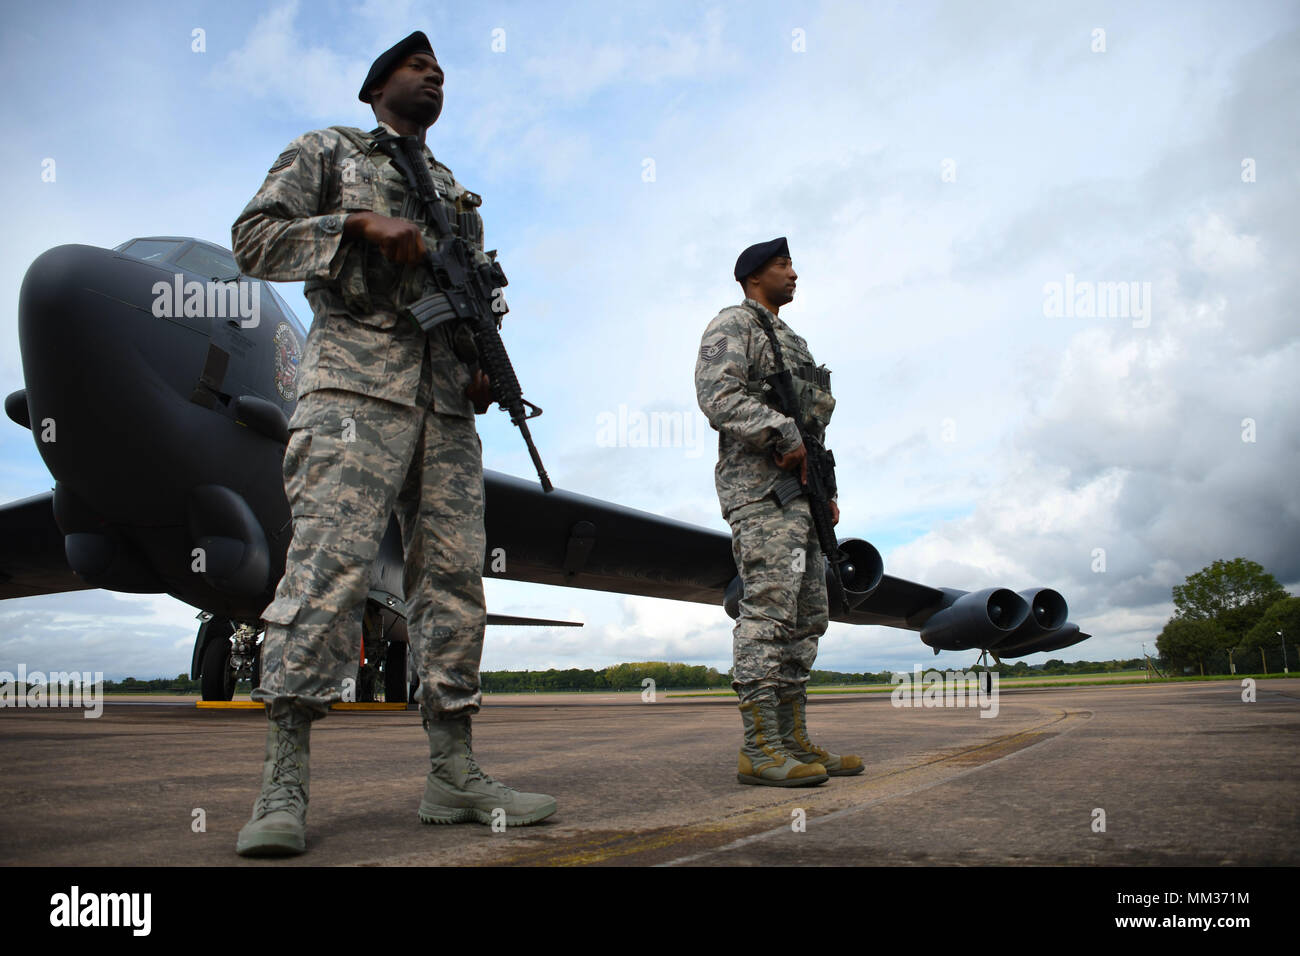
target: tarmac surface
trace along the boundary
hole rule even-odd
[[[1244,702],[1239,682],[1000,690],[995,718],[974,707],[894,707],[889,694],[813,696],[808,713],[815,742],[865,757],[867,772],[799,790],[738,785],[734,776],[741,726],[734,699],[659,696],[649,704],[637,694],[492,695],[475,721],[474,748],[484,770],[516,788],[553,794],[560,810],[543,824],[497,832],[484,825],[424,826],[415,818],[429,759],[417,711],[335,713],[313,726],[307,855],[279,860],[242,860],[232,849],[258,791],[266,722],[260,711],[206,711],[165,699],[109,701],[97,720],[73,709],[0,709],[0,739],[6,771],[0,779],[0,864],[13,865],[818,865],[1297,865],[1300,824],[1300,679],[1259,680],[1256,702]]]

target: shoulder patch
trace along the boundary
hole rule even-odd
[[[299,146],[284,150],[268,170],[268,174],[277,172],[290,166],[294,163],[300,151]]]
[[[724,338],[711,344],[703,345],[700,350],[700,359],[707,363],[711,363],[720,357],[726,351],[726,339]]]

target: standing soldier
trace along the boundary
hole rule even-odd
[[[746,294],[743,303],[723,309],[705,330],[695,370],[697,401],[720,438],[715,480],[723,515],[732,527],[734,559],[744,587],[733,639],[733,687],[739,696],[744,732],[737,773],[740,783],[788,787],[820,784],[830,776],[857,774],[864,769],[859,756],[835,754],[811,743],[806,728],[806,685],[820,638],[828,626],[828,601],[821,547],[802,486],[806,485],[807,454],[795,421],[783,411],[768,377],[778,372],[771,339],[777,341],[784,366],[791,372],[805,430],[812,441],[822,441],[835,404],[830,392],[828,370],[815,367],[806,342],[778,317],[780,307],[793,300],[796,278],[785,237],[748,247],[738,258],[733,274]],[[832,521],[839,522],[838,505],[831,499]],[[790,481],[785,470],[801,475],[799,482]]]
[[[481,576],[485,547],[481,446],[473,418],[491,403],[490,382],[474,367],[470,331],[449,321],[426,332],[398,312],[435,288],[422,259],[437,238],[421,210],[417,192],[383,151],[395,136],[413,137],[434,179],[450,223],[483,260],[480,198],[462,187],[424,145],[425,133],[442,112],[444,76],[425,34],[416,31],[376,59],[359,93],[380,123],[371,133],[343,126],[309,132],[290,143],[271,166],[266,181],[232,227],[233,247],[241,271],[272,281],[303,280],[314,317],[301,364],[300,398],[291,420],[283,474],[294,523],[286,570],[263,617],[268,624],[262,654],[262,680],[252,697],[266,704],[269,723],[261,793],[235,847],[242,856],[295,854],[305,849],[310,724],[342,697],[343,681],[354,676],[371,571],[391,512],[395,509],[402,529],[410,649],[421,681],[420,708],[430,744],[431,766],[418,816],[424,823],[489,822],[501,810],[508,826],[535,823],[556,811],[554,798],[508,789],[478,769],[471,749],[470,718],[480,707],[479,668],[486,616]]]

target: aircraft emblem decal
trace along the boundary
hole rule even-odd
[[[297,380],[301,352],[298,342],[288,323],[281,322],[276,329],[273,341],[275,350],[274,357],[275,384],[280,395],[286,401],[295,401]]]

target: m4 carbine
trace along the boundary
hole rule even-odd
[[[809,434],[796,396],[791,373],[787,367],[774,329],[767,317],[760,314],[758,318],[771,347],[777,372],[767,378],[784,412],[794,420],[807,455],[807,486],[793,476],[778,484],[776,491],[783,504],[803,491],[807,491],[811,516],[821,549],[829,565],[841,607],[847,609],[849,605],[842,578],[841,565],[845,558],[839,547],[829,502],[835,493],[834,460],[831,452]]]
[[[461,320],[472,334],[480,367],[489,378],[493,397],[522,434],[545,493],[554,490],[530,434],[526,419],[537,417],[543,410],[523,398],[521,387],[498,331],[501,318],[508,310],[500,290],[508,284],[502,268],[494,261],[476,261],[472,247],[453,229],[440,200],[439,189],[428,168],[419,140],[410,136],[387,136],[378,138],[376,146],[385,152],[417,193],[429,223],[438,237],[433,249],[426,244],[426,264],[438,290],[403,308],[400,313],[427,331],[450,319]]]

